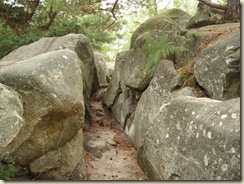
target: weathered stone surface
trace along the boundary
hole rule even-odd
[[[128,119],[132,120],[134,116],[134,112],[138,101],[142,91],[147,87],[152,77],[151,77],[149,73],[144,72],[146,63],[146,57],[140,50],[132,49],[131,50],[118,54],[116,61],[115,70],[111,81],[107,89],[104,94],[103,101],[108,107],[112,109],[112,114],[119,122],[123,127]]]
[[[105,92],[103,100],[105,104],[109,107],[111,107],[114,103],[119,94],[123,92],[123,86],[126,86],[130,88],[135,90],[140,91],[144,90],[148,85],[151,79],[150,75],[148,73],[144,72],[146,64],[146,57],[140,50],[132,49],[131,50],[122,52],[117,55],[115,66],[115,70],[113,76],[106,92]]]
[[[128,126],[132,120],[133,120],[135,111],[137,106],[138,101],[142,93],[135,90],[133,90],[127,87],[123,87],[125,88],[122,88],[122,93],[117,97],[115,102],[111,110],[113,115],[120,124],[121,126],[125,128],[127,124]]]
[[[147,131],[154,122],[155,116],[157,116],[157,113],[162,104],[166,104],[171,98],[172,91],[181,86],[181,83],[179,75],[174,68],[172,61],[168,60],[162,60],[159,64],[154,76],[148,87],[142,94],[137,106],[134,119],[131,124],[126,125],[125,131],[129,136],[132,142],[137,149],[140,146],[144,136]],[[177,96],[175,91],[174,96]]]
[[[128,87],[139,91],[143,91],[148,85],[152,77],[151,77],[149,73],[143,71],[145,70],[147,61],[146,56],[141,50],[136,49],[132,49],[128,51],[127,50],[125,61],[121,69],[121,81]]]
[[[32,173],[38,176],[39,177],[35,179],[39,179],[62,180],[84,180],[85,178],[84,164],[83,157],[83,147],[81,146],[83,143],[83,132],[81,128],[76,135],[76,136],[66,143],[61,147],[59,149],[50,151],[43,155],[37,159],[30,163],[30,169]],[[75,175],[74,174],[73,170],[74,172],[78,166],[80,168],[75,172],[80,173]]]
[[[177,9],[172,9],[155,16],[150,18],[143,23],[136,29],[131,38],[131,44],[130,48],[140,48],[144,46],[145,44],[145,37],[150,36],[157,40],[161,40],[162,36],[165,34],[177,36],[175,35],[179,34],[186,29],[186,25],[190,18],[189,14],[181,10]]]
[[[97,76],[95,68],[93,49],[89,38],[81,34],[69,34],[64,36],[58,37],[52,37],[42,38],[39,40],[28,45],[23,46],[13,51],[9,54],[3,58],[2,58],[0,63],[4,61],[17,62],[23,60],[45,53],[52,51],[59,50],[67,49],[76,52],[81,61],[79,64],[82,71],[82,76],[84,88],[84,97],[86,102],[87,102],[92,93],[99,89]]]
[[[178,39],[177,45],[182,47],[186,49],[187,50],[183,52],[179,52],[175,54],[175,58],[174,62],[179,66],[182,67],[186,65],[195,58],[196,54],[200,52],[205,48],[211,43],[213,43],[220,38],[225,38],[225,35],[232,31],[236,31],[240,29],[240,23],[225,23],[227,24],[210,25],[192,29],[187,30],[182,36],[186,37],[184,38],[186,39]]]
[[[195,15],[191,18],[187,24],[187,28],[193,28],[200,27],[213,24],[218,24],[223,23],[222,14],[223,16],[224,11],[225,10],[223,10],[212,8],[200,2],[199,2],[197,11],[196,11]]]
[[[80,60],[75,52],[68,50],[60,50],[58,51],[49,52],[26,60],[20,61],[12,65],[4,67],[0,71],[0,82],[13,88],[21,95],[24,106],[24,117],[25,121],[19,133],[7,147],[3,151],[14,157],[15,157],[17,163],[24,165],[28,165],[36,159],[46,154],[52,150],[57,150],[76,136],[84,121],[84,108],[82,75],[80,67]],[[75,162],[71,156],[69,162]],[[82,143],[76,147],[82,147]]]
[[[205,98],[198,98],[186,96],[183,96],[172,99],[168,104],[163,104],[156,113],[153,124],[144,137],[142,145],[139,149],[138,158],[139,165],[143,168],[149,179],[160,180],[240,180],[241,175],[240,170],[240,98],[235,99],[222,102]]]
[[[114,102],[116,98],[121,92],[120,82],[121,80],[121,69],[123,65],[126,60],[126,53],[128,53],[124,51],[119,53],[118,54],[116,58],[115,66],[115,70],[112,78],[109,84],[107,89],[104,94],[103,99],[103,103],[106,104],[107,107],[111,108],[114,103]]]
[[[115,67],[115,62],[106,62],[107,67],[109,71],[109,75],[112,77]]]
[[[111,78],[110,77],[109,71],[107,67],[106,62],[102,54],[98,52],[94,52],[94,58],[96,71],[99,84],[99,87],[107,87],[109,82]]]
[[[9,87],[4,85],[0,83],[0,156],[1,154],[1,149],[4,149],[17,135],[22,127],[24,123],[23,112],[23,106],[21,98],[18,93]]]
[[[209,46],[205,49],[199,54],[197,55],[196,60],[194,67],[194,71],[195,77],[197,81],[207,92],[213,99],[222,100],[232,99],[240,96],[240,31],[236,31],[229,34],[224,38]]]

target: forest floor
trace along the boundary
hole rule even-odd
[[[87,180],[147,180],[147,178],[143,172],[140,168],[137,163],[137,153],[136,151],[129,142],[126,135],[124,133],[123,129],[114,118],[110,116],[110,112],[105,108],[103,106],[101,100],[101,96],[98,95],[99,91],[90,99],[90,104],[92,120],[92,126],[84,128],[84,157],[86,169],[86,174]]]

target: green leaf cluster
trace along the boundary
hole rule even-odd
[[[178,52],[184,51],[185,49],[181,47],[176,46],[173,42],[169,41],[168,36],[166,33],[159,42],[152,38],[151,36],[147,37],[147,46],[141,49],[146,54],[147,58],[147,62],[145,70],[145,72],[150,73],[151,76],[153,76],[158,65],[161,59],[166,59]]]
[[[15,162],[13,160],[8,162],[4,161],[1,158],[0,160],[0,180],[11,180],[12,176],[13,178],[14,173],[16,170]]]

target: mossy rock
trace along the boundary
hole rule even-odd
[[[187,24],[187,28],[196,28],[205,26],[210,25],[217,24],[221,24],[226,22],[223,18],[222,16],[224,12],[223,10],[219,10],[219,9],[212,8],[202,3],[200,3],[199,2],[197,11],[195,14],[189,21]]]
[[[165,34],[175,34],[180,33],[184,30],[185,30],[187,22],[191,19],[190,15],[184,11],[183,11],[179,9],[171,9],[150,18],[140,25],[132,35],[130,48],[137,48],[142,46],[141,44],[142,40],[140,40],[145,38],[143,37],[150,35],[156,38],[160,38]],[[143,35],[145,36],[140,36]]]

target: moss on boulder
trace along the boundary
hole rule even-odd
[[[148,36],[152,36],[156,39],[160,39],[164,34],[176,34],[181,32],[186,29],[186,25],[190,18],[189,14],[181,10],[177,9],[171,9],[152,17],[147,20],[136,29],[132,36],[131,40],[131,44],[130,48],[135,48],[142,47],[143,44],[139,44],[144,42],[140,39],[142,39]]]

